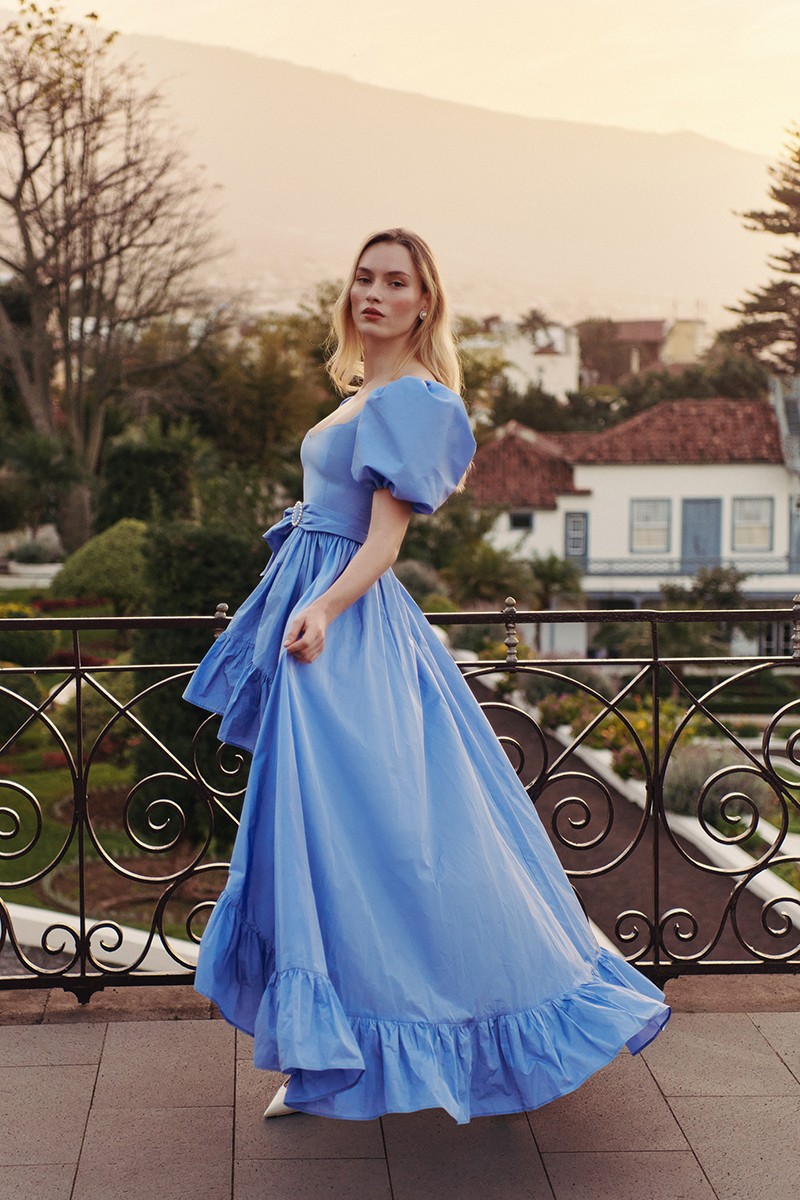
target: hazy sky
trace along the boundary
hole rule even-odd
[[[359,80],[508,112],[666,132],[687,129],[774,157],[783,145],[785,126],[800,121],[800,0],[267,0],[74,0],[67,0],[64,7],[71,17],[97,10],[104,25],[122,30],[227,46],[351,76]]]

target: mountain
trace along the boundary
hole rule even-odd
[[[222,185],[215,199],[222,239],[231,251],[215,270],[229,282],[250,288],[264,304],[287,306],[321,279],[345,275],[358,242],[369,231],[396,224],[408,225],[428,239],[436,251],[457,309],[477,314],[499,313],[512,317],[535,305],[561,321],[599,314],[618,317],[703,316],[714,324],[731,323],[722,308],[765,279],[769,239],[744,230],[735,212],[763,203],[767,182],[765,158],[685,131],[668,135],[508,115],[355,82],[343,76],[231,50],[143,36],[125,36],[117,43],[118,53],[141,61],[146,82],[162,87],[169,115],[211,183]]]

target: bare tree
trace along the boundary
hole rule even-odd
[[[29,296],[30,321],[21,327],[0,299],[0,360],[10,365],[33,428],[68,450],[81,477],[64,504],[62,537],[77,545],[89,535],[91,481],[100,466],[108,406],[125,385],[125,364],[143,329],[159,321],[190,321],[202,300],[196,281],[196,267],[213,257],[205,191],[174,140],[164,134],[161,94],[140,89],[135,70],[108,54],[115,35],[100,36],[90,13],[85,26],[65,22],[60,6],[43,9],[28,0],[20,0],[20,16],[3,30],[0,52],[0,265]]]

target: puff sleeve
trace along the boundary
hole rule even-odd
[[[414,512],[432,514],[455,489],[470,463],[476,447],[463,401],[443,384],[407,376],[376,389],[369,397],[359,417],[352,464],[352,474],[355,481],[375,489],[388,488],[396,498],[411,502]]]

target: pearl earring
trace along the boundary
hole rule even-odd
[[[424,320],[425,319],[427,315],[427,311],[426,310],[422,310],[419,314],[419,318],[420,320]]]

